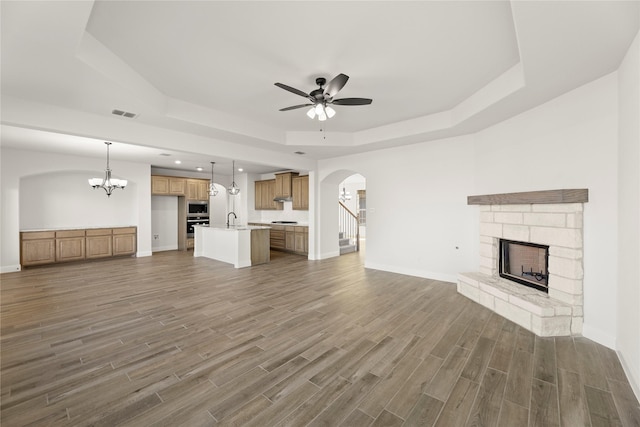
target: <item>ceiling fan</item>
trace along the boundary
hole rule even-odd
[[[336,95],[345,85],[350,77],[341,73],[335,77],[323,88],[326,83],[326,79],[322,77],[316,78],[316,83],[319,87],[308,94],[300,90],[281,83],[275,83],[275,85],[283,89],[308,99],[309,103],[292,106],[280,109],[279,111],[287,111],[312,106],[306,114],[312,119],[317,116],[321,122],[335,115],[335,110],[329,105],[341,105],[348,106],[367,105],[372,103],[372,99],[364,98],[349,98],[333,99]]]

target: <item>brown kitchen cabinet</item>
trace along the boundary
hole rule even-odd
[[[81,260],[85,259],[85,230],[65,230],[63,231],[56,231],[56,262],[64,262]]]
[[[128,255],[135,254],[136,250],[136,227],[125,227],[121,228],[113,228],[113,256]]]
[[[288,198],[292,197],[292,179],[298,176],[298,172],[288,172],[284,173],[279,173],[275,174],[275,197],[284,198]]]
[[[187,192],[187,178],[152,175],[151,178],[151,191],[152,195],[168,195],[185,196]]]
[[[270,235],[270,247],[273,249],[285,249],[285,226],[280,226],[275,225],[271,226]]]
[[[309,175],[303,176],[292,177],[292,208],[295,210],[309,210]]]
[[[92,259],[110,257],[113,255],[113,245],[112,228],[106,228],[104,229],[90,229],[86,230],[86,259]]]
[[[61,230],[27,231],[20,233],[20,246],[21,250],[20,261],[22,267],[110,257],[135,254],[137,241],[137,227],[118,227],[116,228],[100,228]]]
[[[291,226],[286,226],[285,229],[285,249],[289,251],[295,251],[295,227]]]
[[[209,201],[209,180],[195,179],[187,179],[187,199],[192,200],[196,200]]]
[[[262,223],[252,222],[248,225],[265,226],[270,227],[270,248],[276,250],[294,253],[302,255],[308,255],[308,226],[288,225],[287,226],[268,223]]]
[[[29,266],[54,263],[55,261],[56,244],[54,231],[44,231],[40,232],[20,232],[21,244],[21,266]]]
[[[254,202],[255,210],[283,210],[283,203],[274,201],[276,190],[276,182],[275,178],[270,180],[255,181],[255,193]]]
[[[308,254],[308,227],[296,227],[294,238],[294,251],[298,253],[304,254]]]

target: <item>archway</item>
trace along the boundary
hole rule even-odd
[[[339,235],[338,199],[341,184],[351,176],[358,175],[366,178],[357,171],[346,169],[341,169],[330,173],[320,180],[319,187],[319,208],[317,211],[319,228],[317,248],[318,248],[318,259],[334,257],[340,255]]]

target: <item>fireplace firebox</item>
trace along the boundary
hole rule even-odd
[[[499,240],[499,275],[504,278],[542,291],[548,293],[548,268],[549,246],[526,242],[521,242],[503,239]]]

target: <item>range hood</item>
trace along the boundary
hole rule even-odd
[[[273,200],[273,201],[278,202],[288,202],[293,200],[291,196],[276,196]]]

